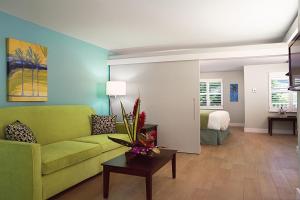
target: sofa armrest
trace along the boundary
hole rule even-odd
[[[41,165],[41,156],[40,145],[38,144],[27,143],[11,141],[4,140],[0,140],[0,199],[13,200],[17,199],[30,200],[42,200],[42,188]]]
[[[117,122],[116,125],[116,129],[117,133],[126,134],[128,134],[125,126],[123,122]]]

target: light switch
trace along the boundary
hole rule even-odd
[[[256,88],[252,88],[252,93],[256,93]]]

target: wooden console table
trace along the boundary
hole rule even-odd
[[[297,121],[297,117],[295,116],[279,117],[281,116],[269,116],[268,119],[268,131],[270,135],[271,136],[272,136],[273,122],[274,121],[291,121],[293,124],[293,134],[296,135],[296,129]]]

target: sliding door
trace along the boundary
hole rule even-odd
[[[125,105],[127,112],[131,111],[135,98],[140,95],[141,99],[141,107],[146,113],[146,123],[151,123],[158,124],[158,142],[159,146],[164,146],[170,148],[176,149],[182,152],[193,153],[199,153],[200,149],[200,132],[199,109],[199,61],[181,61],[179,62],[168,62],[158,63],[138,64],[111,66],[111,80],[123,80],[127,82],[127,95],[121,98]],[[120,116],[120,106],[119,99],[112,99],[112,107],[115,113]]]

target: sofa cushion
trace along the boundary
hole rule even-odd
[[[85,142],[88,143],[99,144],[102,146],[103,152],[106,152],[120,147],[121,145],[114,142],[108,139],[108,135],[109,136],[116,138],[121,139],[128,141],[129,141],[129,138],[127,134],[118,134],[114,133],[116,134],[108,134],[94,135],[72,139],[75,141]]]
[[[102,149],[100,145],[96,144],[79,142],[75,141],[63,141],[59,142],[50,144],[42,146],[41,148],[42,170],[42,174],[44,175],[52,173],[61,169],[75,164],[96,156],[102,153]]]

